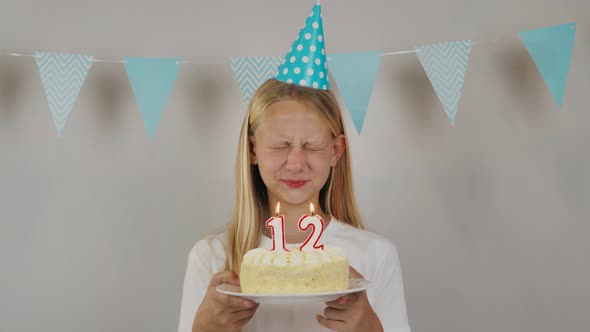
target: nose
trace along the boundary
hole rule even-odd
[[[301,147],[294,147],[290,149],[287,158],[286,165],[286,169],[291,172],[298,172],[303,170],[305,166],[306,161],[305,160],[305,153]]]

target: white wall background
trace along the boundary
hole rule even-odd
[[[285,55],[314,1],[145,1],[131,0],[86,2],[67,0],[47,1],[3,0],[0,12],[0,47],[9,52],[30,53],[35,50],[81,53],[114,60],[127,56],[179,56],[202,65],[183,65],[153,141],[149,141],[122,63],[94,63],[60,139],[56,134],[33,58],[0,56],[0,330],[14,332],[176,331],[182,283],[188,250],[198,240],[224,224],[231,204],[233,161],[244,107],[229,66],[220,56],[247,55]],[[587,262],[590,227],[590,114],[587,105],[590,88],[590,2],[583,0],[508,0],[376,1],[328,0],[324,2],[324,21],[328,52],[409,50],[418,44],[469,38],[483,43],[474,46],[455,127],[450,125],[415,55],[384,56],[362,136],[357,135],[347,114],[358,199],[369,227],[396,241],[402,261],[409,317],[414,331],[485,332],[500,331],[586,331],[589,324],[590,268]],[[563,110],[559,110],[517,35],[518,31],[574,21],[578,26]]]

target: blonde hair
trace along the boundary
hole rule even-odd
[[[270,217],[270,213],[267,190],[258,171],[258,166],[250,164],[250,152],[251,146],[249,138],[254,132],[263,119],[264,112],[271,104],[283,100],[293,100],[301,102],[310,109],[317,111],[325,121],[334,137],[344,134],[346,145],[342,156],[336,165],[331,168],[329,177],[320,192],[319,202],[323,211],[337,219],[358,228],[364,228],[357,206],[353,190],[353,186],[348,141],[342,119],[340,108],[334,95],[331,91],[327,91],[298,86],[278,81],[274,79],[269,79],[260,86],[253,96],[240,133],[235,170],[235,188],[234,207],[229,226],[226,266],[226,270],[232,270],[239,274],[242,258],[246,252],[257,247],[264,228],[264,221]]]

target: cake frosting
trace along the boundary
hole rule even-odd
[[[241,291],[245,293],[266,294],[292,294],[326,292],[348,289],[349,283],[349,273],[348,256],[344,250],[335,246],[326,245],[323,250],[319,249],[299,250],[299,248],[293,248],[288,252],[281,250],[271,250],[264,248],[256,248],[249,251],[244,255],[241,267],[240,276]]]

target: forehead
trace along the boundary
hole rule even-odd
[[[319,136],[330,135],[329,128],[325,121],[315,109],[301,102],[294,100],[285,100],[274,103],[269,106],[264,115],[262,122],[256,131],[265,134],[289,136]]]

